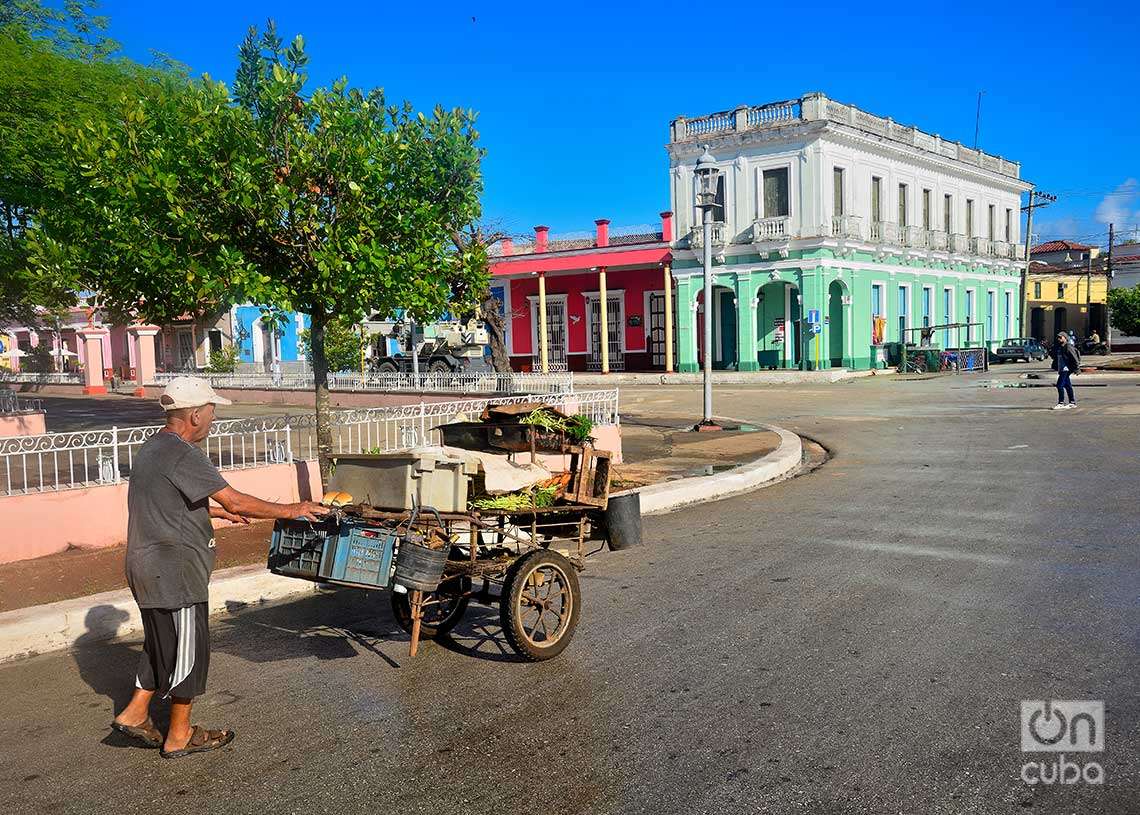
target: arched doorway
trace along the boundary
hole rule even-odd
[[[827,328],[830,366],[834,368],[843,367],[845,355],[844,350],[846,329],[844,315],[844,308],[845,286],[840,280],[833,280],[829,285],[828,293]]]
[[[795,285],[786,281],[776,280],[760,287],[757,293],[756,316],[756,331],[759,366],[764,369],[793,368],[798,366],[800,358],[799,291]]]
[[[1044,339],[1045,325],[1045,316],[1044,309],[1040,307],[1035,307],[1031,310],[1030,321],[1030,332],[1029,336],[1040,341]]]
[[[719,370],[734,370],[738,368],[737,307],[734,289],[715,284],[712,289],[712,344],[713,368]],[[697,294],[696,344],[698,369],[703,368],[704,360],[704,321],[707,311],[704,306],[704,293],[702,289]]]
[[[1055,337],[1057,333],[1068,330],[1067,319],[1067,308],[1063,307],[1057,307],[1054,312],[1054,325],[1053,332]]]

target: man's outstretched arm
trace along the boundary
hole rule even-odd
[[[279,503],[266,501],[238,491],[228,485],[210,497],[228,513],[245,518],[278,519],[300,518],[315,520],[328,513],[329,509],[313,501],[305,501],[294,503]]]

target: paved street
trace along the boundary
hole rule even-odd
[[[1013,366],[984,375],[911,380],[887,377],[802,388],[721,388],[716,412],[734,418],[778,423],[824,443],[834,458],[811,474],[742,497],[646,520],[644,548],[598,555],[583,576],[584,609],[577,637],[560,659],[537,665],[515,663],[497,629],[497,614],[475,606],[452,640],[426,646],[413,661],[381,595],[333,592],[216,621],[210,691],[195,710],[203,725],[236,727],[238,739],[222,753],[169,762],[107,734],[106,724],[131,691],[136,644],[84,648],[0,668],[0,812],[226,812],[877,813],[1140,812],[1140,704],[1137,699],[1139,567],[1136,434],[1140,389],[1132,381],[1078,388],[1079,410],[1052,413],[1053,389],[980,387],[986,381],[1023,384]],[[1104,699],[1107,708],[1103,786],[1031,787],[1020,780],[1019,702],[1024,699]],[[699,388],[623,388],[622,411],[637,415],[696,415]]]

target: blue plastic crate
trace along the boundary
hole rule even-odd
[[[321,575],[331,581],[386,589],[390,583],[396,536],[392,530],[364,525],[345,524],[337,538],[333,554],[325,560]]]
[[[335,551],[335,544],[338,538],[338,524],[334,521],[314,522],[290,519],[276,521],[270,544],[267,566],[272,573],[312,580],[323,580],[326,569],[322,567]]]

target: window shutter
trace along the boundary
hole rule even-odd
[[[788,190],[788,171],[786,167],[772,170],[764,170],[763,175],[763,182],[764,192],[763,196],[764,210],[764,217],[786,217],[789,213]]]

